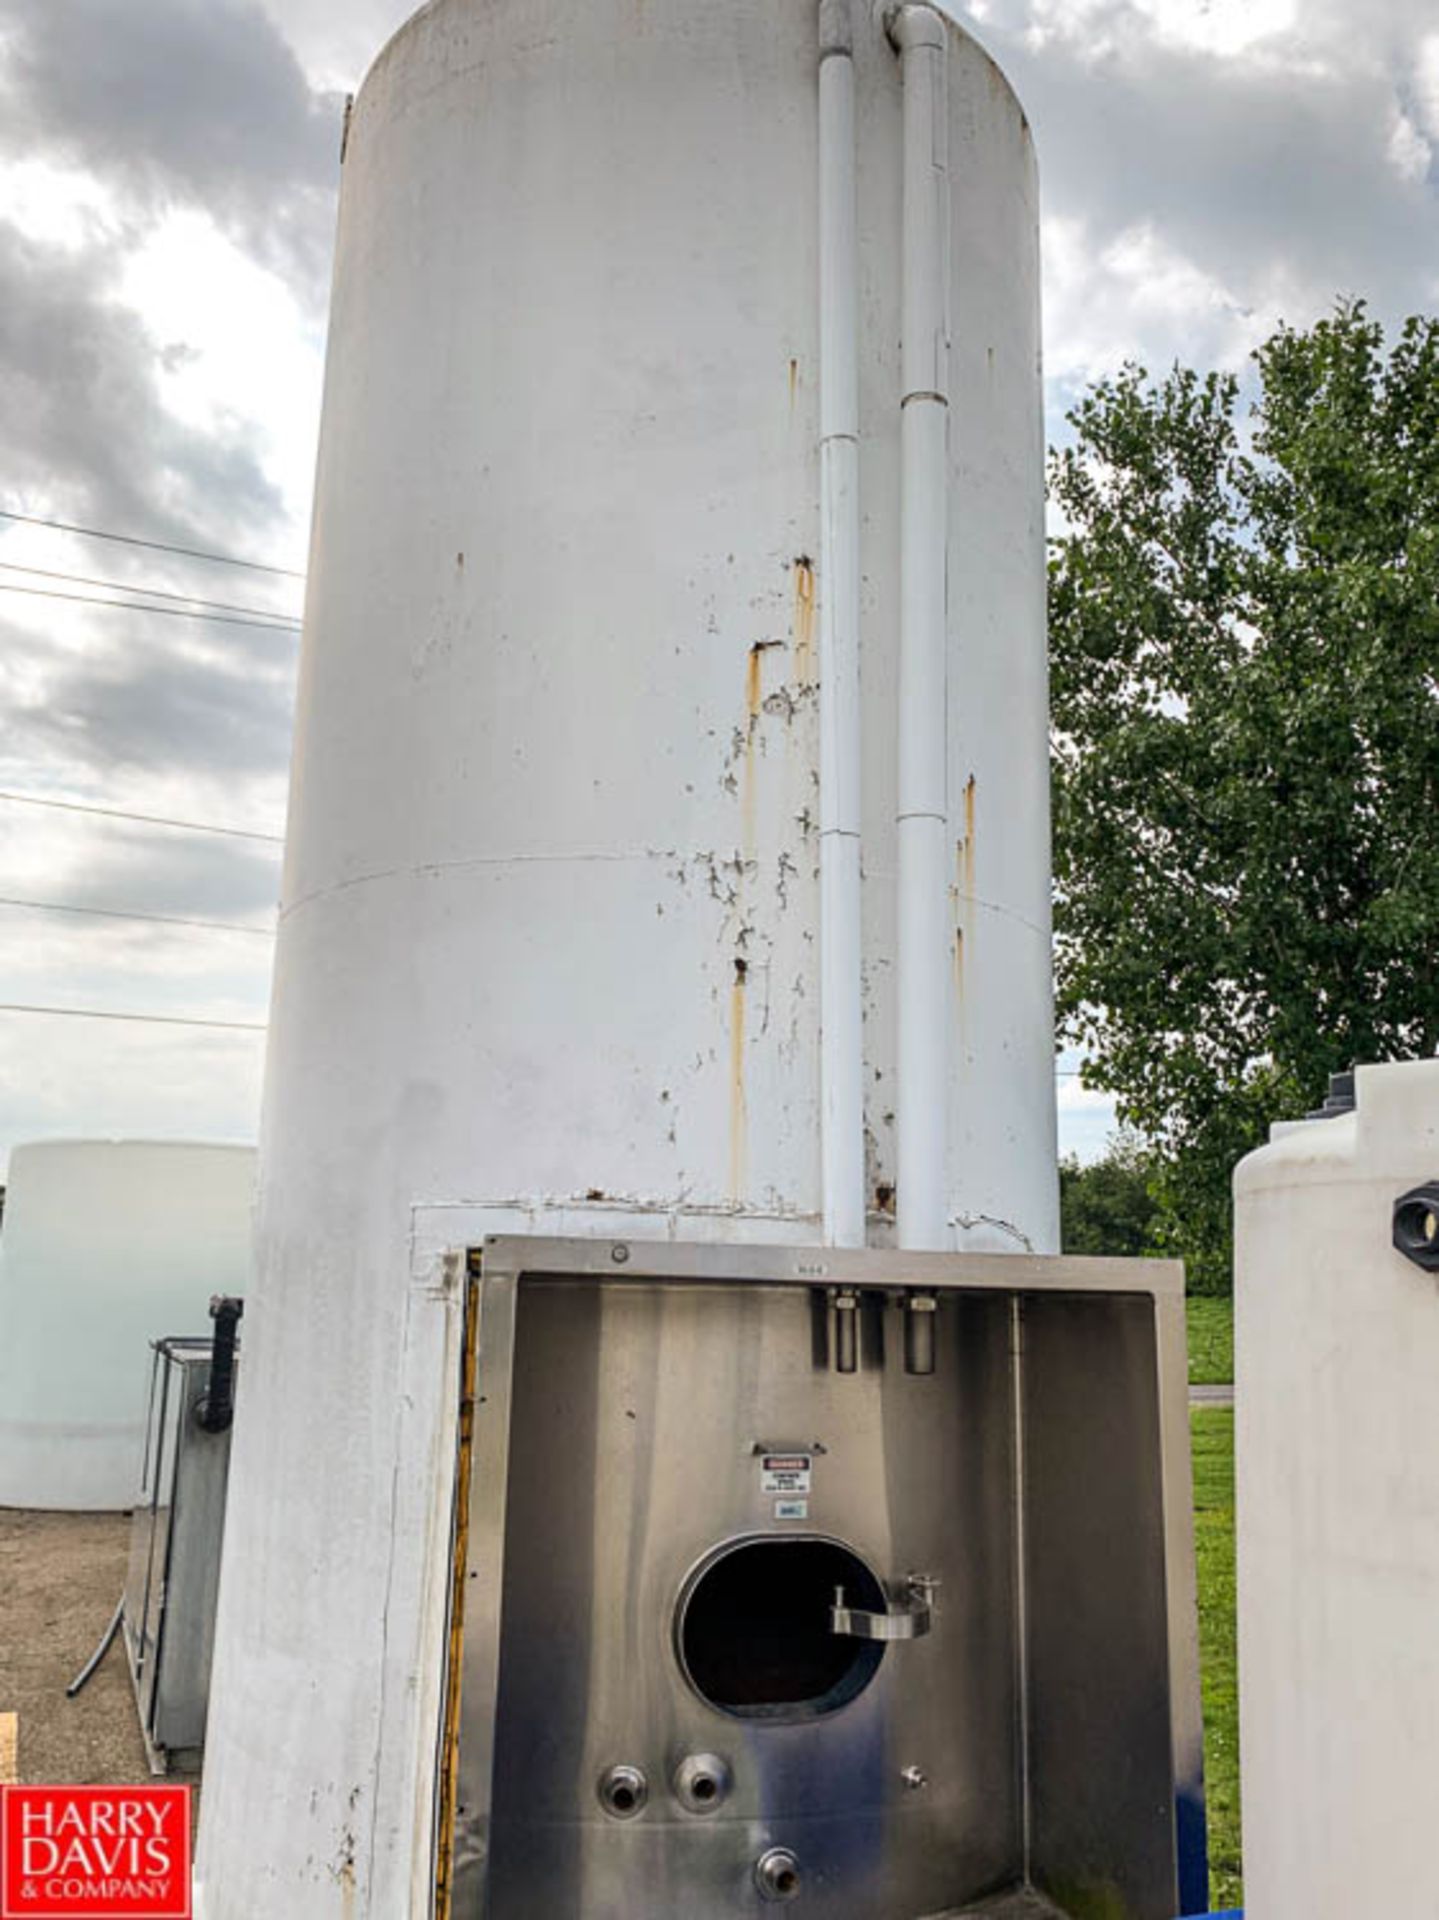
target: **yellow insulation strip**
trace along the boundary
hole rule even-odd
[[[468,1543],[469,1503],[474,1430],[479,1277],[477,1257],[472,1255],[466,1294],[458,1440],[450,1609],[440,1779],[435,1912],[436,1920],[452,1920],[454,1824],[457,1803],[464,1609]]]

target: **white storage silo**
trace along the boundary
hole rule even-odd
[[[0,1249],[0,1505],[42,1509],[103,1510],[129,1508],[139,1491],[151,1341],[164,1335],[207,1333],[209,1298],[216,1293],[244,1293],[248,1281],[255,1155],[250,1147],[190,1143],[58,1140],[21,1145],[11,1155]]]
[[[437,1256],[460,1233],[539,1231],[756,1241],[891,1240],[917,1245],[1050,1251],[1056,1247],[1036,175],[1027,122],[994,63],[940,9],[789,0],[435,0],[393,39],[362,87],[348,130],[265,1111],[259,1226],[217,1636],[199,1872],[211,1919],[419,1913],[427,1867],[451,1490],[454,1303]],[[861,699],[840,698],[858,617]],[[857,250],[848,243],[846,154],[857,167]]]
[[[1419,1214],[1426,1267],[1395,1247],[1396,1201],[1439,1177],[1439,1061],[1358,1068],[1352,1110],[1282,1128],[1236,1170],[1236,1427],[1239,1656],[1246,1910],[1255,1920],[1350,1920],[1358,1914],[1419,1916],[1431,1911],[1431,1787],[1439,1767],[1439,1517],[1439,1279],[1430,1231],[1439,1185]]]

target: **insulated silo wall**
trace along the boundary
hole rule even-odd
[[[520,1229],[804,1241],[820,1236],[817,842],[818,525],[817,0],[436,0],[390,42],[360,92],[348,130],[263,1133],[259,1249],[222,1591],[200,1870],[209,1914],[397,1915],[427,1834],[449,1495],[445,1357],[454,1307],[431,1251],[463,1233]],[[953,323],[949,546],[949,831],[956,936],[949,1027],[949,1207],[956,1246],[1056,1248],[1036,176],[1028,124],[990,59],[956,27],[948,58]],[[865,1062],[871,1240],[885,1240],[894,1183],[896,639],[899,599],[901,79],[881,21],[855,0],[860,226]]]
[[[208,1302],[215,1292],[244,1294],[249,1270],[255,1155],[253,1148],[200,1144],[109,1141],[57,1141],[22,1145],[11,1154],[0,1255],[0,1505],[45,1509],[105,1510],[129,1508],[139,1493],[151,1341],[164,1335],[208,1333]]]

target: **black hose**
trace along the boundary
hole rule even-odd
[[[195,1417],[200,1427],[207,1432],[218,1433],[226,1431],[233,1423],[235,1358],[237,1347],[237,1328],[244,1309],[243,1299],[227,1296],[214,1296],[210,1303],[210,1314],[215,1323],[209,1380],[207,1391],[197,1405]]]

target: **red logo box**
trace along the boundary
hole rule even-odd
[[[190,1787],[170,1786],[11,1786],[0,1788],[0,1920],[110,1920],[110,1916],[144,1916],[146,1920],[192,1920],[190,1841]]]

